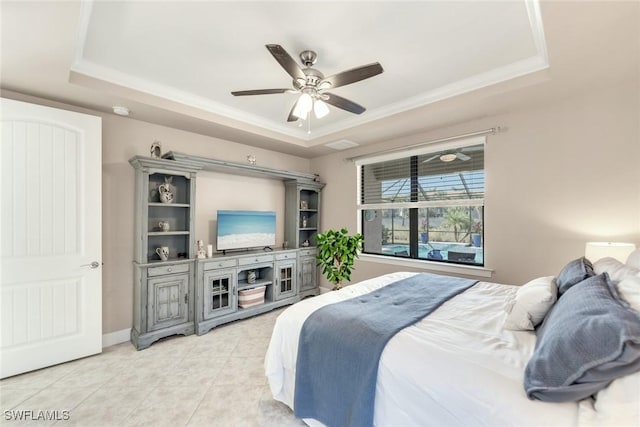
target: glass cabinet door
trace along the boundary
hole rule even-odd
[[[317,285],[316,280],[316,270],[317,272],[316,262],[317,262],[315,257],[300,257],[300,268],[301,272],[300,277],[300,290],[314,289]]]
[[[295,279],[296,275],[296,266],[295,261],[285,261],[277,264],[277,274],[276,295],[276,299],[280,299],[290,297],[296,295],[296,283]]]
[[[213,271],[205,273],[203,284],[205,288],[204,291],[205,304],[203,316],[207,319],[232,312],[236,311],[237,307],[237,303],[234,286],[235,282],[235,271],[231,270],[221,270],[219,271]]]

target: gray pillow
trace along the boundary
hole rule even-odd
[[[584,257],[581,257],[566,264],[561,271],[556,279],[558,287],[559,294],[563,294],[570,288],[586,279],[595,275],[592,263]]]
[[[537,340],[534,352],[525,369],[524,387],[528,398],[554,402],[576,401],[592,395],[609,384],[614,379],[640,370],[640,314],[632,310],[620,296],[606,273],[589,278],[569,289],[551,309],[537,333]]]

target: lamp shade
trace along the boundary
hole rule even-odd
[[[585,257],[591,261],[594,262],[602,258],[609,257],[614,258],[625,264],[628,255],[636,249],[635,245],[631,243],[609,242],[587,242],[585,248]]]
[[[307,115],[311,110],[313,106],[313,99],[308,93],[303,93],[299,98],[293,111],[293,115],[301,119],[306,119]]]
[[[322,100],[318,99],[314,101],[314,111],[316,118],[320,119],[324,117],[329,113],[329,109],[327,105]]]
[[[457,159],[457,155],[453,153],[446,153],[448,154],[443,154],[438,158],[443,162],[451,162]]]

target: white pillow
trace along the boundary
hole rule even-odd
[[[626,261],[626,264],[631,267],[638,269],[640,269],[640,249],[636,249],[630,254],[629,255]]]
[[[520,287],[517,292],[512,305],[507,308],[508,314],[505,320],[504,327],[511,330],[533,330],[544,318],[549,310],[557,300],[557,286],[553,276],[536,278]]]
[[[616,285],[618,291],[623,299],[628,302],[632,309],[640,312],[640,277],[628,277],[621,281]]]
[[[616,259],[609,257],[598,259],[593,265],[596,275],[606,272],[613,282],[618,282],[628,277],[638,276],[640,273],[640,269],[635,268],[624,264]]]

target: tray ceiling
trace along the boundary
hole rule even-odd
[[[462,132],[476,130],[476,124],[483,119],[544,106],[623,84],[636,92],[640,73],[640,3],[623,1],[510,1],[322,2],[318,1],[274,2],[85,1],[69,0],[60,2],[0,1],[0,89],[2,96],[66,108],[70,105],[109,114],[115,104],[131,108],[130,118],[212,137],[212,150],[219,139],[309,158],[343,149],[362,152],[362,146],[391,141],[401,144],[417,143],[422,135],[438,135],[438,130],[459,125]],[[296,95],[289,94],[234,98],[230,91],[288,86],[292,80],[263,46],[268,43],[280,44],[295,58],[302,49],[315,49],[319,57],[315,67],[327,75],[379,60],[385,73],[357,83],[333,89],[333,93],[364,105],[368,110],[359,117],[333,108],[323,120],[312,119],[311,134],[285,121]],[[504,126],[508,124],[489,121],[489,126]]]
[[[347,130],[458,95],[547,68],[548,62],[538,3],[534,1],[482,2],[213,2],[87,2],[82,5],[74,62],[71,68],[71,81],[77,84],[114,93],[131,100],[301,146],[312,146],[320,137],[324,141]],[[280,44],[296,61],[300,52],[309,48],[318,53],[318,59],[314,67],[328,76],[351,68],[377,61],[385,68],[383,74],[331,91],[368,108],[362,115],[355,115],[332,107],[328,116],[302,123],[287,123],[286,118],[298,95],[290,93],[244,97],[233,97],[230,91],[291,87],[291,79],[264,47],[270,44]]]

